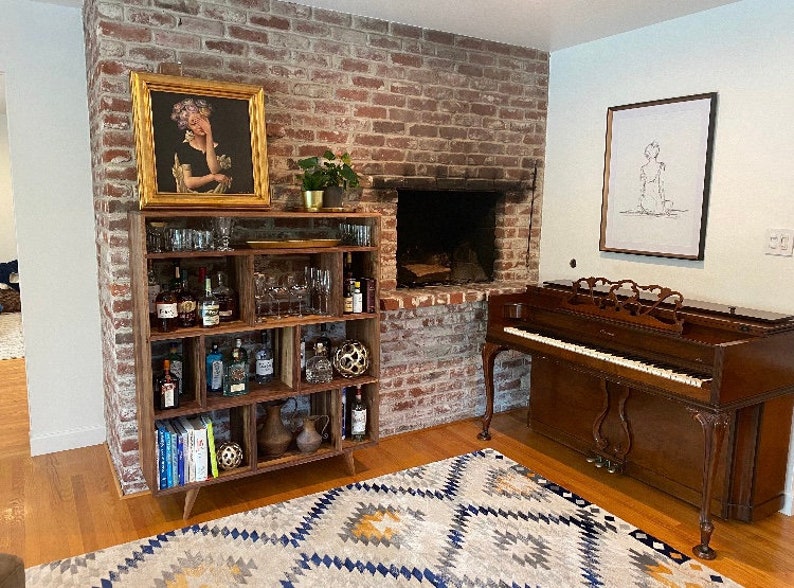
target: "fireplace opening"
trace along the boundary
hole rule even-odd
[[[397,209],[397,276],[398,288],[414,288],[430,285],[449,285],[493,281],[495,253],[495,231],[496,205],[502,194],[491,192],[463,192],[399,190]]]

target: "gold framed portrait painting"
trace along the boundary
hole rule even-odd
[[[261,87],[142,72],[131,72],[131,85],[138,177],[140,208],[253,209],[270,207],[265,127],[264,91]]]

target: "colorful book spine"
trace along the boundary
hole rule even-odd
[[[208,455],[206,429],[200,418],[189,419],[194,428],[194,449],[193,456],[195,461],[196,475],[195,482],[205,481],[208,477]]]
[[[166,479],[165,488],[169,488],[173,486],[173,469],[171,466],[173,460],[171,438],[171,432],[170,434],[168,423],[164,422],[163,426],[165,453],[165,475]]]
[[[171,422],[177,434],[177,463],[178,483],[181,487],[185,484],[185,454],[184,454],[186,438],[187,435],[185,430],[177,419],[173,419]]]
[[[166,449],[165,445],[166,439],[166,434],[162,422],[158,421],[155,424],[156,428],[157,440],[158,475],[158,489],[161,490],[167,488],[166,461]]]
[[[207,440],[207,447],[208,451],[210,472],[213,478],[217,478],[219,474],[218,469],[214,435],[214,430],[212,421],[208,414],[204,414],[200,417],[206,428]]]

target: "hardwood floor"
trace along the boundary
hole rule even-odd
[[[0,551],[16,553],[30,566],[94,550],[290,498],[490,446],[688,554],[699,537],[697,509],[628,478],[612,476],[585,463],[581,457],[529,431],[525,425],[526,411],[520,410],[496,415],[491,429],[493,438],[490,442],[479,442],[480,419],[472,419],[383,439],[378,447],[355,453],[357,475],[348,477],[341,458],[204,488],[200,491],[190,519],[182,520],[182,494],[154,500],[148,493],[120,498],[104,446],[96,446],[30,458],[23,360],[4,360],[0,362],[0,419],[4,424],[4,435],[0,436]],[[753,525],[717,520],[712,546],[718,551],[718,558],[706,565],[748,587],[794,586],[794,518],[777,513]]]

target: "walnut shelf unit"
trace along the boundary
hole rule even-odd
[[[154,221],[181,228],[206,228],[219,212],[158,210],[129,212],[133,322],[140,461],[145,480],[155,496],[185,492],[184,517],[188,519],[200,487],[333,457],[343,457],[349,473],[354,474],[353,451],[378,443],[379,371],[379,309],[376,303],[370,312],[351,314],[343,312],[343,271],[345,255],[350,252],[357,277],[374,278],[374,301],[378,301],[380,215],[372,212],[331,212],[327,213],[224,211],[222,215],[235,217],[237,241],[232,242],[233,250],[147,252],[147,224]],[[148,289],[148,267],[166,278],[176,262],[194,279],[198,266],[228,274],[228,284],[238,295],[239,318],[212,328],[192,327],[161,332],[150,324]],[[177,417],[193,417],[210,414],[215,430],[215,445],[232,440],[244,448],[241,466],[202,481],[160,489],[156,422]],[[253,281],[255,272],[292,274],[305,265],[329,270],[331,282],[326,314],[307,314],[257,321]],[[237,396],[212,395],[207,392],[205,358],[213,342],[227,348],[236,337],[259,342],[262,330],[270,331],[276,377],[268,384],[250,382],[248,394]],[[327,434],[318,450],[303,454],[292,445],[280,458],[266,458],[258,454],[257,431],[266,404],[292,398],[310,409],[302,412],[329,415]],[[311,356],[310,338],[327,326],[334,344],[347,339],[359,340],[369,349],[370,364],[366,373],[349,379],[334,372],[334,379],[328,384],[309,384],[302,375],[300,353],[302,336],[306,341],[306,358]],[[154,380],[162,368],[162,360],[171,345],[177,345],[183,357],[182,392],[178,409],[160,410],[155,406]],[[342,433],[344,390],[361,385],[367,407],[367,433],[364,441],[355,441]],[[318,246],[312,236],[336,234],[342,223],[368,226],[372,246],[346,245]],[[263,235],[270,239],[290,241],[288,247],[253,248],[246,243]],[[306,239],[307,248],[294,242]]]

